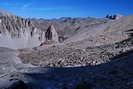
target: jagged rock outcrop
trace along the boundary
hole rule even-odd
[[[26,19],[16,16],[14,16],[10,14],[9,13],[4,11],[0,11],[0,46],[2,47],[15,48],[13,49],[24,48],[30,48],[38,46],[42,43],[49,40],[53,41],[58,42],[58,35],[56,31],[54,26],[52,24],[47,30],[47,31],[35,26],[32,21],[31,19]]]
[[[59,40],[58,41],[59,36],[58,38],[58,33],[56,31],[54,26],[53,25],[49,26],[49,27],[45,33],[46,42],[47,41],[53,41],[58,42]]]
[[[33,24],[32,26],[32,21],[29,19],[25,19],[20,17],[14,16],[9,16],[11,17],[5,16],[0,16],[0,45],[1,47],[16,48],[14,49],[19,48],[29,48],[34,47],[40,45],[41,42],[45,41],[45,31],[41,31],[43,30],[36,28]]]

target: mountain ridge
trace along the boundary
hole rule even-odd
[[[101,19],[93,18],[66,18],[46,20],[44,19],[31,19],[23,18],[16,16],[7,16],[4,11],[3,16],[0,16],[0,89],[61,89],[133,89],[133,73],[132,69],[133,67],[132,63],[133,63],[132,59],[133,45],[133,15],[127,16],[123,16],[118,19],[115,19],[114,16],[110,18],[99,18]]]

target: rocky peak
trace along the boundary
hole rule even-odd
[[[49,26],[45,34],[46,41],[51,41],[49,40],[56,42],[60,41],[58,39],[58,33],[57,33],[55,28],[54,25],[50,25],[52,26]]]
[[[22,18],[17,16],[0,16],[0,42],[1,40],[0,45],[2,47],[6,47],[15,49],[18,48],[16,49],[21,48],[29,48],[34,47],[39,45],[40,43],[45,41],[44,32],[45,31],[43,31],[32,24],[32,21],[29,19]]]

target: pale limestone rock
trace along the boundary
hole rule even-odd
[[[2,24],[1,22],[0,26],[0,47],[6,47],[15,49],[22,48],[30,48],[38,46],[43,42],[45,41],[45,31],[41,31],[43,30],[37,28],[32,25],[31,21],[27,20],[29,19],[25,19],[18,17],[6,17],[5,16],[1,17]]]

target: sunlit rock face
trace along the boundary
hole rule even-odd
[[[24,48],[31,48],[33,47],[41,45],[39,44],[45,41],[45,31],[43,31],[40,29],[39,29],[32,25],[32,22],[28,19],[24,19],[19,17],[13,16],[0,16],[0,47],[6,47],[15,49]]]
[[[46,42],[47,41],[53,41],[58,42],[59,41],[58,37],[59,39],[58,34],[56,31],[54,26],[52,25],[50,26],[49,27],[45,33]]]

